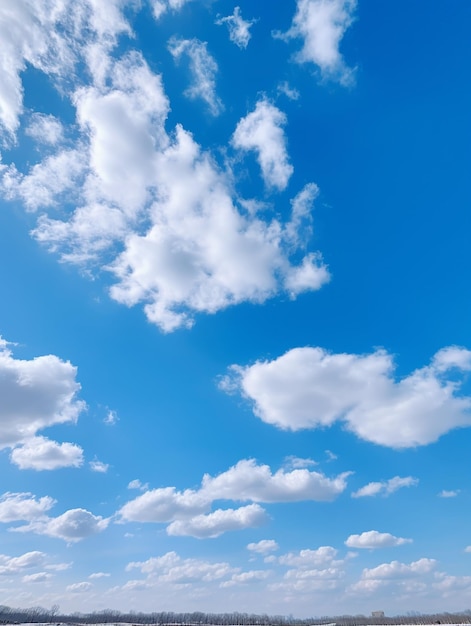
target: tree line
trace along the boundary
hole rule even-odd
[[[139,612],[122,612],[110,609],[89,613],[61,614],[57,604],[48,609],[41,607],[33,607],[26,609],[13,608],[0,605],[0,624],[42,623],[61,624],[73,626],[81,624],[119,624],[171,626],[321,626],[391,626],[435,624],[471,624],[471,609],[458,613],[446,613],[424,614],[413,611],[403,615],[383,617],[375,617],[360,615],[325,616],[300,619],[288,616],[231,612],[227,613],[185,612],[184,613],[166,612],[143,613]]]

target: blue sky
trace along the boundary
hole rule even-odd
[[[471,443],[470,228],[470,7],[467,1],[277,0],[270,3],[220,0],[22,0],[0,7],[1,64],[0,79],[0,220],[2,305],[0,309],[0,592],[4,605],[59,607],[63,610],[236,611],[307,616],[348,613],[460,610],[471,608],[471,561],[469,452]]]

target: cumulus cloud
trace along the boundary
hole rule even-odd
[[[53,507],[57,503],[54,499],[48,496],[37,498],[32,493],[15,493],[7,492],[0,497],[0,523],[7,523],[17,521],[30,521],[42,516]]]
[[[38,573],[26,575],[22,577],[22,582],[27,584],[32,583],[40,583],[45,582],[50,579],[53,575],[47,572],[36,572]]]
[[[247,547],[249,551],[264,555],[271,552],[275,551],[279,549],[278,543],[274,540],[261,540],[255,543],[253,542],[248,544]]]
[[[90,44],[95,52],[87,57],[93,80],[91,84],[78,86],[70,97],[77,118],[75,147],[61,146],[22,173],[14,164],[4,166],[1,187],[5,196],[22,202],[27,209],[38,213],[34,237],[65,261],[77,264],[92,273],[104,269],[115,278],[109,295],[126,306],[142,304],[148,319],[166,332],[192,324],[196,312],[212,313],[243,302],[261,303],[281,292],[296,297],[299,293],[318,289],[329,280],[329,273],[319,252],[305,252],[306,225],[310,218],[305,215],[299,224],[302,231],[297,239],[292,220],[284,221],[248,211],[245,199],[238,200],[232,173],[219,165],[210,153],[203,151],[190,134],[179,125],[170,133],[164,128],[170,106],[160,77],[151,71],[141,54],[132,51],[117,59],[108,54],[106,46]],[[268,176],[277,177],[277,184],[282,185],[291,172],[284,148],[284,136],[281,126],[283,114],[266,103],[268,114],[265,127],[259,119],[260,141],[270,139],[270,150],[259,147]],[[173,41],[176,55],[193,50],[193,44]]]
[[[70,509],[58,517],[52,518],[45,517],[34,520],[27,525],[12,528],[11,530],[17,532],[32,532],[38,534],[62,539],[67,542],[74,543],[98,533],[106,529],[109,523],[109,519],[105,519],[100,516],[96,516],[84,509]]]
[[[185,91],[185,95],[192,99],[196,99],[201,98],[208,105],[210,112],[214,115],[218,115],[223,109],[223,105],[216,93],[216,81],[215,79],[218,69],[217,63],[208,51],[206,42],[199,41],[198,39],[184,39],[172,38],[169,42],[168,49],[176,61],[179,61],[184,54],[189,58],[190,71],[193,79],[192,85]]]
[[[345,542],[348,547],[362,549],[372,549],[394,547],[410,543],[412,542],[412,540],[395,536],[389,533],[381,533],[375,530],[374,530],[356,534],[350,535]]]
[[[418,479],[410,476],[404,477],[396,476],[386,481],[371,482],[351,494],[353,498],[370,497],[380,495],[387,497],[399,489],[407,487],[415,486],[419,483]]]
[[[53,355],[42,356],[29,360],[15,359],[4,341],[0,346],[0,396],[2,400],[0,407],[0,448],[12,447],[25,442],[25,448],[18,450],[16,458],[25,460],[36,444],[40,446],[45,441],[41,438],[33,439],[38,431],[57,424],[76,421],[79,415],[85,408],[85,403],[77,399],[80,386],[76,379],[77,368]]]
[[[362,579],[369,580],[378,580],[401,579],[420,575],[428,573],[432,571],[436,564],[434,559],[423,558],[409,564],[402,563],[397,561],[393,561],[389,563],[384,563],[374,568],[369,569],[365,568],[362,573]]]
[[[0,574],[9,574],[21,572],[26,569],[41,567],[43,566],[46,560],[46,556],[43,552],[37,551],[31,551],[17,557],[11,557],[0,554]]]
[[[152,522],[158,522],[162,523],[171,521],[182,518],[189,518],[207,511],[209,509],[211,501],[204,495],[192,490],[186,490],[182,492],[177,491],[174,487],[167,487],[148,491],[127,503],[120,509],[119,514],[124,521]]]
[[[229,34],[230,40],[240,48],[242,49],[246,49],[251,37],[250,28],[257,20],[244,20],[241,15],[240,11],[240,7],[236,6],[232,15],[220,18],[216,22],[217,25],[221,25],[226,24],[229,30]]]
[[[307,500],[330,501],[334,499],[345,490],[348,472],[341,474],[334,478],[329,478],[320,472],[310,471],[306,469],[295,469],[291,471],[281,469],[272,474],[270,467],[266,465],[258,465],[254,459],[241,461],[225,472],[215,477],[204,475],[202,483],[201,492],[213,500],[219,499],[248,500],[267,503],[274,502],[291,502]]]
[[[209,582],[220,580],[238,572],[236,568],[231,567],[228,563],[220,562],[213,563],[198,559],[183,559],[173,551],[159,557],[154,557],[142,562],[132,562],[127,565],[126,570],[139,569],[143,574],[147,574],[150,579],[154,579],[161,583],[185,584],[198,581]]]
[[[170,523],[167,529],[168,534],[179,535],[187,534],[199,537],[210,537],[217,536],[224,532],[259,525],[265,521],[265,512],[256,503],[292,502],[305,500],[324,501],[332,501],[345,490],[349,472],[330,478],[319,472],[311,471],[305,468],[290,470],[281,469],[273,473],[268,465],[258,465],[254,459],[241,461],[226,471],[216,476],[204,475],[199,489],[179,491],[172,487],[159,488],[147,491],[125,504],[118,512],[119,518],[123,521]],[[219,500],[254,503],[237,509],[219,509],[211,512],[212,503]],[[141,488],[141,483],[134,482],[134,487]]]
[[[283,128],[286,123],[286,115],[278,108],[266,100],[260,100],[256,105],[256,109],[240,120],[232,137],[232,143],[235,148],[246,151],[255,151],[262,173],[265,185],[281,190],[285,189],[293,172],[293,168],[289,161],[286,146],[286,140]]]
[[[295,567],[304,570],[312,570],[316,568],[324,568],[328,565],[332,565],[339,551],[330,546],[322,546],[314,550],[310,549],[304,549],[297,552],[291,552],[281,556],[278,558],[278,562],[283,565],[291,567]]]
[[[266,522],[268,518],[263,508],[256,504],[252,504],[236,509],[219,509],[207,515],[202,514],[187,520],[177,520],[171,523],[167,528],[168,535],[183,536],[191,536],[199,538],[215,538],[226,532],[245,529],[258,526]]]
[[[273,361],[259,361],[248,367],[233,365],[223,384],[226,388],[239,390],[254,403],[254,413],[262,420],[283,429],[296,431],[301,429],[327,427],[339,421],[360,438],[377,444],[394,448],[404,448],[430,444],[454,428],[471,426],[471,398],[460,394],[460,375],[469,369],[469,351],[462,348],[454,348],[454,359],[443,361],[442,356],[448,354],[449,348],[439,351],[433,359],[431,365],[420,368],[398,381],[394,377],[394,365],[392,356],[382,349],[367,355],[344,354],[332,354],[320,348],[294,348]],[[449,372],[453,367],[453,377]]]
[[[64,443],[60,444],[44,437],[33,437],[27,441],[24,445],[14,448],[10,456],[11,461],[21,469],[32,469],[37,471],[48,470],[53,470],[66,467],[80,467],[83,463],[83,451],[81,447],[75,444],[69,443]]]
[[[235,586],[248,584],[252,584],[258,581],[264,580],[270,576],[270,572],[266,570],[253,570],[249,571],[243,572],[237,574],[233,574],[231,578],[227,581],[223,581],[220,585],[221,588],[227,588]]]
[[[354,70],[348,67],[345,63],[339,48],[342,39],[346,31],[354,21],[354,15],[357,4],[356,0],[298,0],[296,12],[290,30],[284,34],[274,32],[274,36],[287,40],[299,38],[303,40],[303,47],[297,54],[295,58],[298,63],[313,63],[318,67],[323,78],[337,81],[344,85],[348,85],[354,82]]]

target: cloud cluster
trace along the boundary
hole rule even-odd
[[[74,543],[103,531],[106,529],[109,523],[109,519],[105,519],[100,516],[96,516],[84,509],[79,508],[75,509],[70,509],[58,517],[52,518],[45,516],[35,519],[28,524],[23,526],[18,526],[11,529],[16,532],[32,532],[36,534],[62,539],[67,542]]]
[[[460,394],[460,378],[471,369],[471,351],[456,347],[443,348],[434,356],[430,365],[420,368],[397,382],[394,377],[394,365],[392,356],[382,349],[367,355],[346,354],[332,354],[320,348],[294,348],[273,361],[260,361],[246,367],[233,365],[227,377],[222,382],[223,389],[237,389],[254,404],[254,412],[263,421],[288,430],[325,427],[339,421],[360,438],[377,444],[394,448],[404,448],[430,444],[454,428],[471,426],[471,398]],[[381,490],[382,486],[369,486],[370,493]]]
[[[146,491],[141,495],[125,504],[119,511],[120,518],[125,521],[168,523],[167,532],[172,535],[189,535],[197,537],[216,537],[226,531],[258,526],[266,520],[265,510],[257,503],[276,503],[308,500],[319,501],[332,501],[345,490],[348,473],[341,474],[334,478],[329,478],[323,474],[305,469],[296,469],[289,471],[281,469],[273,474],[268,465],[258,465],[254,459],[241,461],[226,471],[214,477],[209,475],[204,476],[199,490],[178,491],[173,487],[160,488]],[[213,503],[220,500],[240,502],[251,502],[251,504],[235,509],[219,509],[209,512]]]
[[[116,56],[117,36],[132,33],[123,9],[137,6],[130,0],[112,0],[104,13],[102,4],[88,0],[51,0],[48,13],[40,3],[19,0],[12,14],[0,12],[0,29],[7,30],[4,81],[0,86],[0,118],[8,135],[14,138],[22,108],[21,73],[27,62],[58,82],[68,80],[66,93],[76,113],[76,124],[67,128],[51,115],[32,113],[27,131],[42,150],[42,159],[20,171],[14,163],[1,166],[1,190],[8,199],[20,200],[27,209],[38,214],[34,237],[63,259],[94,271],[105,270],[115,277],[110,296],[128,306],[143,304],[148,319],[167,332],[192,323],[195,312],[212,313],[242,302],[261,303],[283,291],[294,298],[303,291],[316,290],[329,281],[329,273],[319,253],[305,252],[305,233],[296,232],[296,224],[303,228],[296,215],[287,222],[247,211],[247,202],[237,194],[233,173],[197,144],[190,133],[178,125],[171,132],[165,127],[170,106],[160,77],[151,70],[141,54],[135,51]],[[285,114],[266,100],[261,100],[253,111],[240,121],[232,138],[237,149],[256,151],[266,185],[275,190],[285,189],[292,172],[284,135]],[[216,63],[200,40],[172,38],[168,46],[175,59],[188,58],[194,81],[187,95],[204,99],[214,115],[223,109],[215,91]],[[298,195],[307,198],[303,223],[310,220],[314,187],[311,183]],[[181,0],[153,3],[155,17],[168,9],[177,10],[185,3]],[[237,8],[229,23],[236,28],[237,41],[241,41],[244,23]],[[80,61],[88,71],[81,75],[73,71]],[[21,26],[11,29],[12,19]],[[73,145],[64,138],[73,136]]]

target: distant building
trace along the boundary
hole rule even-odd
[[[385,616],[385,615],[384,611],[372,611],[371,616],[374,618],[384,618]]]

